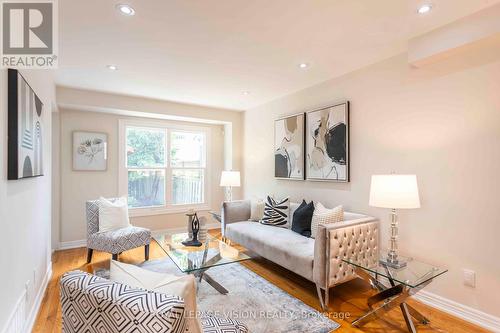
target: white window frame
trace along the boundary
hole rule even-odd
[[[120,196],[128,197],[128,169],[126,164],[127,158],[126,151],[127,147],[126,142],[126,127],[161,128],[166,130],[166,148],[165,152],[167,165],[165,167],[153,168],[140,168],[143,169],[160,169],[165,170],[165,179],[166,183],[165,192],[165,206],[143,207],[129,208],[129,215],[132,217],[184,213],[192,208],[197,211],[210,210],[211,208],[211,128],[203,126],[187,125],[175,123],[163,120],[141,120],[119,119],[119,141],[118,145],[119,149],[118,173],[119,193]],[[170,155],[171,135],[171,131],[202,132],[205,136],[205,164],[204,185],[203,194],[204,202],[199,204],[172,204],[173,185],[172,180],[172,169],[184,169],[177,167],[171,167]]]

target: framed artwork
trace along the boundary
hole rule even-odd
[[[9,69],[8,74],[8,180],[14,180],[33,177],[43,176],[43,143],[44,125],[43,118],[44,114],[43,110],[44,106],[41,100],[21,74],[17,70]]]
[[[305,117],[304,113],[302,113],[275,120],[274,150],[275,164],[275,178],[285,179],[304,180],[304,143]]]
[[[308,180],[326,181],[349,182],[349,102],[323,108],[306,113],[307,132],[306,137],[306,175]]]
[[[107,145],[108,139],[106,133],[75,131],[73,134],[73,170],[78,171],[105,171],[107,168]]]

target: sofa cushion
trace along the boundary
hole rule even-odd
[[[260,199],[256,199],[258,200],[252,200],[251,203],[251,209],[250,220],[253,221],[257,222],[261,220],[263,218],[264,214],[265,204],[264,200]]]
[[[289,229],[270,226],[259,224],[249,221],[243,221],[230,224],[226,226],[226,235],[229,239],[266,258],[302,276],[307,279],[312,280],[312,276],[314,255],[314,239],[305,237]]]
[[[266,225],[287,227],[289,220],[288,218],[289,214],[289,198],[277,200],[268,195],[265,204],[264,215],[260,223]]]
[[[291,226],[292,231],[296,232],[304,236],[309,237],[311,236],[311,224],[312,218],[314,211],[314,205],[312,201],[308,204],[304,200],[300,206],[296,209],[293,215],[292,224],[292,228]]]
[[[311,224],[311,237],[315,239],[319,224],[327,224],[340,222],[344,220],[344,215],[343,206],[338,206],[332,209],[325,208],[320,202],[317,202],[314,211]]]

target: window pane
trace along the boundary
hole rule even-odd
[[[200,169],[196,170],[189,170],[177,169],[172,171],[173,181],[173,204],[188,204],[203,203],[204,199],[203,192],[203,170]]]
[[[171,132],[171,166],[176,167],[205,167],[205,162],[204,141],[205,137],[203,133],[177,132]]]
[[[165,205],[165,175],[164,170],[136,170],[132,171],[128,170],[128,203],[129,207],[142,207],[161,206]]]
[[[126,131],[127,141],[127,167],[161,167],[165,166],[165,130],[163,129],[128,127]]]

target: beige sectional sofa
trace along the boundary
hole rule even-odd
[[[315,239],[302,236],[288,228],[264,225],[254,221],[250,221],[251,203],[248,199],[239,201],[225,202],[222,209],[222,233],[226,238],[239,244],[267,259],[315,283],[321,306],[325,310],[329,303],[329,289],[336,285],[353,279],[355,275],[352,266],[342,260],[348,258],[374,266],[378,262],[379,242],[379,222],[376,218],[365,215],[347,212],[344,213],[344,221],[325,225],[320,225]],[[297,205],[291,204],[290,216],[293,216],[293,207]],[[325,298],[323,301],[322,291],[325,291]]]

